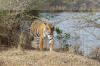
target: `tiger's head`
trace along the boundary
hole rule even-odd
[[[47,36],[49,40],[53,39],[53,37],[54,25],[52,23],[44,22],[45,26],[44,31],[44,36],[46,37]]]

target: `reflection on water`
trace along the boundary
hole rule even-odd
[[[95,21],[96,21],[97,24],[100,24],[100,12],[93,13],[83,12],[85,13],[81,12],[83,13],[75,12],[60,12],[56,13],[40,13],[40,16],[42,16],[41,19],[47,21],[52,22],[56,22],[61,20],[61,23],[57,24],[56,26],[57,26],[65,32],[69,32],[71,35],[70,41],[69,39],[70,44],[79,44],[81,45],[80,50],[82,50],[84,55],[88,55],[89,51],[90,51],[98,46],[100,46],[100,36],[99,38],[100,34],[100,28],[96,27],[95,25],[91,20]],[[59,46],[56,40],[55,43],[57,49],[57,45]],[[89,19],[91,19],[90,22]]]

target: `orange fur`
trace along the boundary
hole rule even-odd
[[[53,34],[53,30],[54,31],[52,27],[53,27],[55,26],[51,23],[44,21],[39,20],[35,20],[31,25],[30,30],[30,36],[32,37],[35,32],[38,31],[40,35],[40,39],[39,44],[40,42],[40,50],[43,50],[43,40],[42,35],[43,37],[43,31],[46,26],[48,32]],[[53,40],[52,38],[51,47],[50,45],[50,50],[53,50]]]

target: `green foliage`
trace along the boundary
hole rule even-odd
[[[58,35],[57,36],[58,39],[62,38],[69,39],[70,37],[70,33],[64,33],[64,36],[62,30],[58,27],[57,26],[55,30]]]
[[[63,38],[61,35],[57,35],[57,39],[59,39],[59,40]]]
[[[70,38],[70,33],[65,33],[65,38],[68,39]]]
[[[63,33],[63,31],[58,27],[57,26],[55,30],[57,34],[56,37],[59,43],[60,45],[61,43],[61,48],[63,49],[67,49],[71,46],[67,43],[67,39],[68,41],[70,38],[70,33]]]
[[[61,34],[62,32],[61,28],[60,30],[59,27],[55,27],[57,28],[55,29],[57,34]]]

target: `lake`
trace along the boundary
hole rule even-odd
[[[100,46],[100,36],[99,38],[100,34],[100,28],[95,26],[96,25],[92,22],[95,21],[96,24],[100,24],[100,12],[90,12],[92,13],[88,12],[42,12],[44,13],[40,13],[40,16],[42,20],[47,21],[54,23],[54,22],[61,21],[60,23],[56,25],[58,27],[64,31],[62,32],[67,32],[71,34],[71,37],[68,41],[69,44],[78,44],[80,45],[80,49],[78,50],[81,50],[83,54],[83,55],[87,56],[90,52],[92,50],[99,46]],[[55,42],[55,46],[57,46],[54,48],[58,48],[59,46],[59,42],[58,44],[56,40]]]

